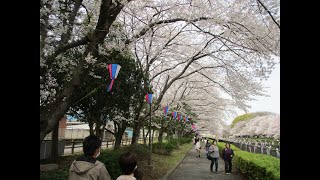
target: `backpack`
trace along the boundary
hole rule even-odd
[[[207,158],[208,160],[212,160],[211,154],[213,153],[209,152],[207,154]]]

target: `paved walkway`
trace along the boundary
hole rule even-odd
[[[195,146],[193,146],[186,156],[173,172],[168,176],[167,180],[198,180],[196,179],[203,180],[210,180],[214,179],[221,180],[246,180],[247,178],[240,174],[238,170],[233,166],[231,175],[226,175],[224,169],[224,162],[222,158],[219,158],[218,174],[212,173],[210,170],[210,165],[211,161],[206,158],[205,153],[203,149],[201,149],[201,157],[196,157],[196,153]],[[213,171],[215,167],[216,166],[213,166]]]

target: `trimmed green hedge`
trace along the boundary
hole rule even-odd
[[[258,154],[250,153],[246,151],[243,151],[233,145],[231,145],[231,149],[233,149],[234,153],[233,163],[238,170],[239,170],[244,174],[250,179],[267,180],[279,180],[280,178],[280,159],[275,157],[262,154]],[[225,143],[219,142],[218,144],[220,152],[222,155],[222,151],[225,147]]]

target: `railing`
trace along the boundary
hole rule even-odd
[[[83,146],[83,140],[81,139],[74,139],[72,140],[66,140],[66,144],[67,144],[64,149],[64,155],[68,155],[76,153],[83,152],[82,148]],[[115,144],[115,139],[108,139],[104,141],[103,140],[101,147],[101,149],[106,149],[113,148]],[[132,138],[124,138],[126,139],[122,139],[121,144],[122,146],[126,146],[131,144]],[[143,144],[143,138],[139,138],[138,141],[139,144]],[[157,142],[157,137],[154,137],[154,141],[152,142]],[[163,137],[164,139],[166,138],[164,137]],[[148,141],[147,142],[148,144]]]
[[[246,144],[242,143],[229,141],[223,140],[220,141],[225,142],[226,142],[234,145],[240,149],[244,151],[247,151],[252,153],[256,153],[270,155],[275,157],[280,158],[280,147],[278,146],[267,146],[269,147],[258,145]]]
[[[77,139],[60,139],[58,145],[59,152],[58,150],[58,152],[59,156],[68,155],[83,152],[83,141],[82,137]],[[40,159],[45,159],[49,157],[50,157],[51,151],[51,140],[44,140],[42,143],[40,151]],[[115,145],[115,139],[113,138],[108,138],[104,140],[103,139],[101,147],[102,149],[106,149],[113,148]],[[122,146],[126,146],[131,144],[132,138],[123,138],[120,145]],[[141,144],[145,143],[143,137],[139,137],[137,143]],[[158,141],[158,136],[154,136],[152,141],[153,143]],[[164,142],[167,137],[167,136],[164,135],[163,138]],[[148,137],[145,142],[148,143]]]

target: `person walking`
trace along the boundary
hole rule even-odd
[[[216,175],[218,172],[218,168],[219,152],[219,148],[217,142],[219,141],[215,140],[209,148],[209,153],[211,157],[210,161],[211,159],[210,169],[212,173],[213,171],[213,166],[215,163],[215,171]]]
[[[232,159],[234,155],[234,153],[232,149],[231,150],[230,145],[231,144],[227,143],[226,142],[224,150],[222,152],[222,158],[224,159],[225,165],[225,173],[227,174],[231,174],[232,168]]]
[[[200,151],[201,147],[200,143],[200,139],[196,138],[198,139],[195,139],[195,143],[196,142],[195,146],[197,153],[197,157],[200,157]]]
[[[111,177],[106,168],[104,164],[96,159],[100,154],[101,146],[101,142],[100,138],[94,135],[89,135],[91,136],[86,137],[83,142],[83,149],[84,155],[78,158],[74,161],[72,163],[69,170],[69,180],[111,180]]]
[[[137,159],[136,155],[130,152],[129,152],[122,154],[119,158],[119,162],[120,168],[123,174],[119,176],[116,180],[135,180],[139,178],[137,178],[135,176],[135,171],[137,168]],[[142,179],[141,176],[139,179]]]
[[[208,156],[209,150],[209,148],[211,145],[209,141],[210,140],[206,140],[206,143],[204,148],[205,150],[205,155]]]

